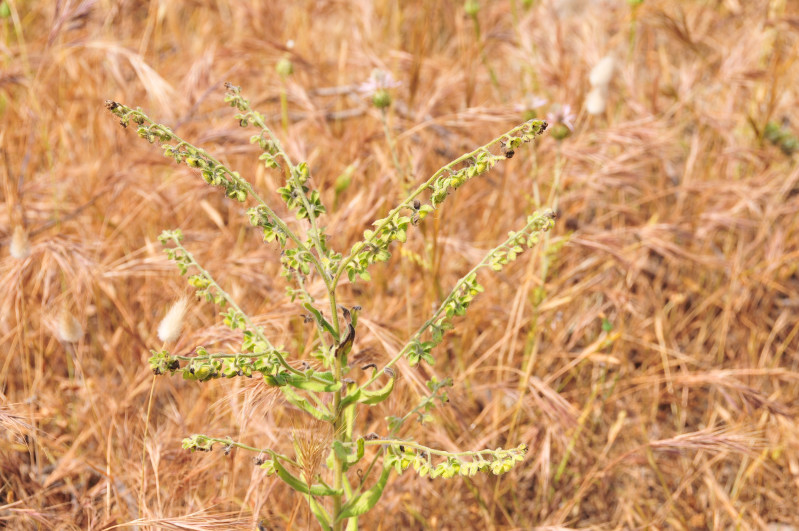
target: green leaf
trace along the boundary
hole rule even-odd
[[[389,382],[384,387],[379,390],[375,391],[362,390],[361,395],[360,402],[369,405],[374,405],[379,403],[386,399],[390,395],[394,388],[395,378],[390,378]]]
[[[351,450],[340,441],[334,441],[332,447],[334,453],[341,461],[345,461],[351,454]]]
[[[384,466],[381,476],[375,485],[360,495],[354,498],[344,505],[336,521],[338,521],[355,516],[359,516],[365,513],[374,507],[381,496],[386,484],[392,468]]]
[[[281,387],[286,385],[286,373],[278,373],[274,375],[268,374],[263,375],[265,381],[267,385],[277,387]]]
[[[289,386],[283,386],[279,388],[283,393],[288,401],[297,407],[316,418],[328,422],[333,422],[333,417],[329,411],[322,411],[313,406],[308,400],[298,394]]]
[[[307,302],[303,303],[303,307],[311,313],[314,317],[317,323],[330,333],[337,343],[339,340],[339,336],[335,331],[332,326],[323,316],[320,311],[313,307],[314,306]]]
[[[393,416],[387,416],[386,419],[388,425],[389,431],[393,433],[397,431],[401,427],[405,420],[401,417]]]
[[[322,505],[318,503],[314,497],[309,498],[310,506],[311,510],[319,523],[321,528],[325,531],[330,531],[332,528],[330,524],[330,517],[327,513]]]
[[[356,456],[359,461],[364,455],[365,451],[365,441],[363,437],[360,437],[357,441],[357,452]]]
[[[348,393],[342,400],[340,406],[342,410],[348,406],[353,404],[361,398],[363,392],[360,388],[356,390]]]
[[[342,383],[333,381],[321,382],[307,378],[302,375],[291,374],[284,377],[287,384],[299,389],[314,392],[334,392],[342,388]],[[323,373],[315,373],[314,376],[327,380],[333,380],[333,375],[329,372],[325,372]]]
[[[356,452],[353,452],[353,448],[344,444],[339,441],[335,441],[333,444],[332,452],[343,464],[345,472],[347,470],[352,466],[358,463],[364,457],[364,440],[362,437],[357,440]],[[327,459],[330,463],[330,458]]]
[[[296,476],[292,474],[282,465],[278,459],[274,459],[274,464],[277,475],[295,491],[314,496],[331,496],[343,494],[341,489],[337,490],[321,484],[309,485]]]

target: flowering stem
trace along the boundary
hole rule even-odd
[[[260,340],[264,342],[281,365],[289,371],[295,374],[302,375],[305,373],[292,367],[279,352],[255,325],[246,313],[242,311],[235,301],[213,278],[208,271],[203,268],[196,260],[192,254],[181,244],[179,239],[175,234],[170,234],[170,238],[178,249],[183,253],[188,260],[188,264],[198,269],[213,288],[227,303],[241,315],[250,331]]]
[[[219,443],[229,447],[235,447],[259,453],[260,454],[268,454],[273,458],[292,465],[302,469],[302,465],[294,460],[284,455],[267,448],[262,449],[253,447],[245,444],[234,441],[229,438],[220,438],[203,435],[203,438],[214,443]]]
[[[514,234],[499,245],[487,253],[482,260],[457,282],[447,297],[442,302],[434,313],[417,331],[397,354],[387,363],[382,371],[375,371],[374,375],[359,388],[364,389],[376,381],[386,368],[390,368],[411,349],[414,342],[419,339],[422,335],[439,317],[445,310],[449,302],[453,301],[458,295],[460,287],[465,285],[468,279],[477,273],[480,269],[490,266],[492,257],[499,251],[512,248],[519,237],[518,235],[542,231],[533,229],[541,224],[542,218],[552,219],[553,215],[550,210],[543,213],[533,215],[527,225],[518,232]]]
[[[249,113],[252,122],[266,134],[276,149],[278,154],[287,164],[288,178],[294,181],[294,186],[301,189],[302,185],[298,180],[298,174],[296,166],[288,155],[283,149],[279,140],[265,123],[260,113],[253,111],[246,100],[242,100],[241,109]],[[331,281],[322,265],[313,253],[308,253],[321,277],[328,291],[332,322],[333,327],[337,334],[340,333],[338,317],[336,309],[335,283]],[[315,212],[305,194],[299,194],[307,213],[311,228],[311,238],[319,256],[325,255],[325,251],[320,239]],[[302,250],[307,250],[304,246],[300,245],[298,240],[294,240]],[[281,105],[285,96],[285,92],[281,92]],[[280,219],[273,216],[276,220]]]
[[[404,209],[409,209],[415,199],[426,190],[430,188],[433,183],[446,172],[452,172],[454,168],[465,161],[473,159],[478,155],[486,152],[490,153],[489,148],[501,142],[506,138],[515,136],[517,133],[529,131],[534,121],[529,121],[515,127],[484,145],[470,152],[464,154],[437,170],[430,178],[418,187],[402,202],[388,213],[384,219],[375,229],[371,237],[367,238],[345,258],[341,262],[332,282],[332,289],[335,289],[348,264],[353,260],[360,250],[371,244],[378,238],[382,231],[391,221],[393,217]]]
[[[444,457],[481,457],[484,455],[496,456],[498,452],[502,453],[502,450],[490,449],[471,451],[451,452],[434,449],[424,445],[410,441],[399,439],[378,439],[374,440],[364,440],[364,446],[402,446],[405,448],[411,448],[425,452],[431,455],[436,455]],[[510,453],[512,448],[504,451]]]
[[[262,130],[269,138],[275,147],[279,156],[286,162],[289,175],[288,178],[294,181],[295,186],[301,187],[301,183],[297,182],[297,167],[288,155],[283,149],[281,143],[271,130],[265,123],[262,116],[250,108],[249,103],[245,99],[242,108],[248,112],[252,122]],[[311,237],[320,255],[324,253],[323,248],[317,230],[317,223],[315,214],[305,194],[300,194],[300,198],[308,214],[308,218],[311,225],[312,231]],[[326,283],[329,281],[321,268],[319,271]],[[283,98],[285,98],[285,90],[281,94],[281,105],[283,105]],[[284,127],[287,128],[287,114],[285,118],[286,122]]]
[[[400,165],[395,142],[390,132],[387,117],[387,108],[383,107],[380,110],[382,123],[387,143],[390,149],[393,164],[396,171],[404,183],[404,172]]]
[[[218,160],[203,149],[194,145],[178,136],[169,128],[154,121],[140,110],[133,110],[126,106],[115,102],[108,102],[107,105],[113,113],[125,120],[131,120],[139,124],[147,123],[151,126],[150,130],[160,134],[168,141],[176,141],[175,149],[186,148],[190,151],[198,154],[211,163],[229,178],[240,186],[262,206],[268,215],[275,223],[297,246],[301,250],[307,253],[325,283],[329,287],[329,282],[324,268],[315,255],[311,253],[300,239],[264,200],[257,193],[248,181],[229,169]],[[288,156],[283,150],[276,138],[257,113],[252,112],[254,122],[266,132],[277,147],[280,154],[292,170],[292,174],[297,174],[293,169],[295,168]],[[307,202],[307,198],[303,198],[311,220],[312,228],[316,227],[313,213]],[[321,248],[317,235],[315,243]]]

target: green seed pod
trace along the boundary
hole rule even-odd
[[[204,364],[194,369],[194,375],[200,380],[204,380],[209,378],[211,374],[211,368],[207,365]]]
[[[566,125],[558,123],[553,126],[550,133],[552,137],[559,141],[564,139],[571,135],[571,131]]]
[[[390,93],[385,89],[381,88],[376,91],[375,92],[372,98],[372,102],[375,107],[379,109],[383,109],[388,107],[392,104],[392,99]]]
[[[476,0],[466,0],[464,3],[464,10],[468,16],[472,17],[476,17],[480,9],[480,3]]]
[[[284,79],[293,74],[293,65],[289,58],[284,56],[277,63],[275,67],[276,72]]]

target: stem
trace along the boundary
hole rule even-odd
[[[333,424],[334,436],[337,441],[342,442],[349,442],[344,440],[346,430],[342,429],[343,414],[341,414],[342,388],[334,393],[333,413],[334,417]],[[334,465],[333,469],[334,479],[334,489],[338,491],[342,489],[344,472],[342,460],[335,451],[333,452],[334,458]],[[342,504],[342,497],[339,493],[333,496],[333,509],[332,518],[334,522],[334,531],[341,531],[343,522],[339,521],[338,517],[341,512]],[[335,368],[335,381],[341,381],[342,373],[341,360],[340,356],[335,356],[334,364]]]
[[[281,122],[284,133],[287,134],[288,132],[288,109],[287,96],[285,84],[285,79],[283,86],[280,92],[281,118]]]
[[[481,38],[481,34],[478,16],[476,15],[471,15],[475,32],[475,36],[480,52],[481,60],[488,72],[493,86],[498,93],[500,89],[500,87],[498,79],[492,67],[490,66],[486,52],[485,47]]]
[[[386,108],[381,108],[381,119],[386,139],[390,149],[393,164],[404,184],[404,173],[400,165],[395,143],[393,138],[391,135],[387,120],[387,112]]]
[[[148,435],[149,421],[151,413],[155,383],[155,375],[153,378],[149,395],[147,412],[145,422],[145,427],[142,445],[141,470],[140,491],[139,507],[144,508],[145,498],[145,473],[146,451],[146,444]],[[141,513],[140,516],[144,516]]]

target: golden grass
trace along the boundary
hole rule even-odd
[[[0,525],[13,529],[100,529],[112,526],[175,529],[314,528],[304,500],[261,472],[245,452],[190,454],[180,449],[180,438],[196,431],[290,451],[294,439],[312,448],[306,427],[256,380],[199,384],[159,377],[142,472],[144,420],[152,376],[147,367],[148,349],[159,347],[157,324],[172,302],[189,291],[154,239],[162,229],[181,227],[192,251],[266,328],[276,343],[307,354],[310,340],[298,307],[286,302],[275,247],[259,243],[237,204],[227,201],[184,166],[176,167],[105,112],[105,98],[138,106],[234,166],[271,197],[281,178],[256,167],[256,153],[221,101],[223,81],[233,81],[270,119],[293,157],[310,162],[314,184],[330,208],[337,177],[354,163],[352,183],[325,220],[334,245],[346,248],[403,193],[377,112],[350,88],[381,67],[402,81],[390,119],[401,159],[418,183],[446,161],[485,142],[522,120],[514,105],[532,94],[581,109],[591,67],[609,52],[618,59],[604,116],[579,113],[574,135],[559,144],[548,136],[455,194],[436,219],[425,221],[387,266],[375,267],[371,285],[355,285],[342,302],[364,306],[355,352],[376,363],[386,360],[442,293],[540,200],[556,197],[562,215],[550,240],[495,277],[480,277],[488,288],[438,353],[435,368],[399,366],[399,390],[385,405],[360,417],[363,433],[385,433],[384,416],[413,407],[431,374],[454,377],[450,405],[434,411],[437,423],[406,426],[402,435],[444,449],[530,445],[527,461],[508,475],[432,481],[407,473],[389,483],[379,509],[362,518],[363,528],[476,529],[583,528],[758,529],[775,522],[799,525],[799,425],[796,421],[799,382],[799,166],[761,137],[768,120],[798,124],[799,10],[793,0],[696,2],[648,0],[633,14],[626,2],[546,0],[525,11],[519,1],[482,2],[480,36],[498,84],[492,85],[471,21],[456,1],[252,2],[22,2],[15,0],[1,22],[0,137],[3,196],[0,237],[7,244],[19,225],[30,235],[30,257],[0,255]],[[173,352],[235,339],[209,304],[197,304]],[[287,84],[291,122],[287,135],[280,131],[278,96],[283,86],[273,67],[288,52],[296,69]],[[73,343],[62,333],[63,311],[70,312],[84,333]]]

